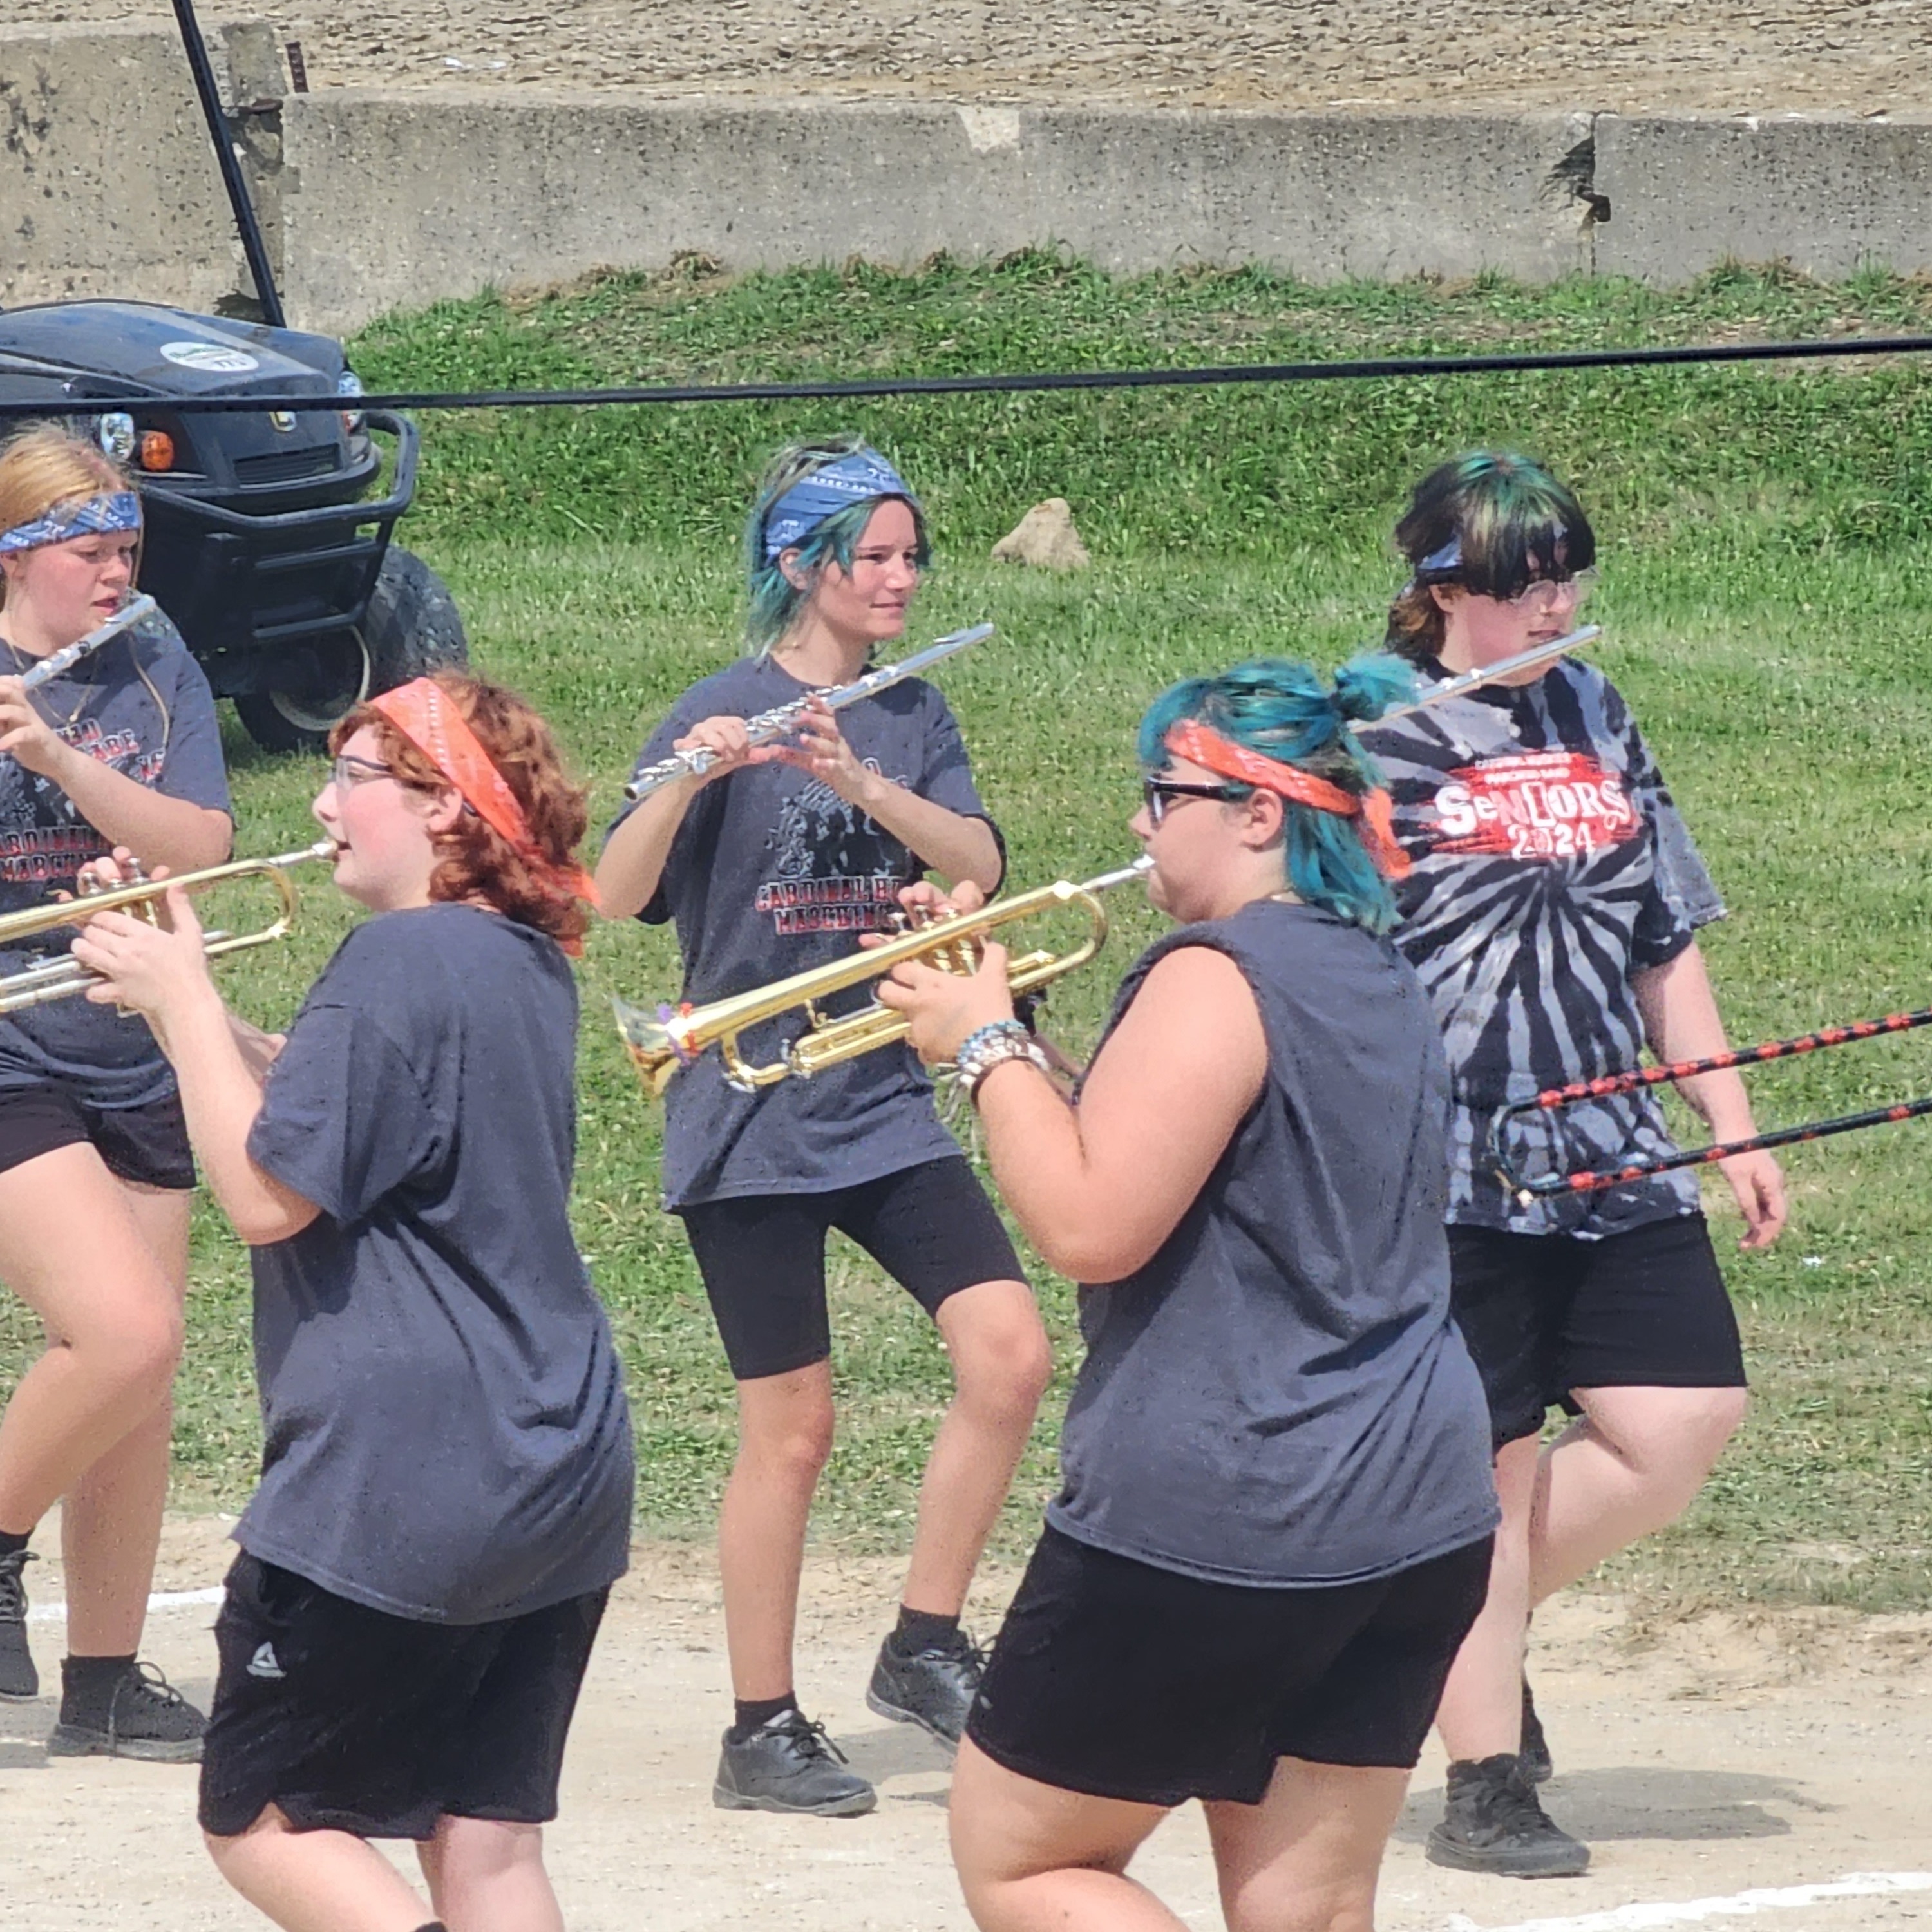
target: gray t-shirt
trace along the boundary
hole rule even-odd
[[[227,813],[231,810],[214,700],[203,673],[165,620],[151,620],[32,694],[31,700],[65,741],[163,794]],[[59,1081],[86,1105],[111,1109],[146,1105],[172,1092],[174,1081],[145,1021],[78,997],[0,1016],[0,1093]],[[80,868],[112,848],[54,783],[0,754],[0,914],[40,905],[61,892],[73,893]],[[74,929],[62,926],[0,950],[0,972],[16,972],[66,955]],[[32,668],[0,648],[0,674]]]
[[[1484,1391],[1449,1312],[1449,1260],[1444,1229],[1446,1068],[1427,996],[1394,944],[1314,908],[1261,900],[1216,922],[1180,928],[1152,946],[1124,982],[1110,1025],[1117,1025],[1154,964],[1179,946],[1208,946],[1232,958],[1254,992],[1269,1054],[1265,1085],[1191,1208],[1152,1260],[1123,1282],[1082,1289],[1082,1325],[1088,1346],[1062,1431],[1063,1487],[1048,1520],[1074,1539],[1156,1567],[1214,1581],[1267,1586],[1339,1585],[1386,1576],[1478,1540],[1498,1522]]]
[[[900,889],[923,875],[926,862],[823,783],[791,766],[776,763],[743,770],[705,788],[694,799],[674,838],[657,894],[639,915],[648,923],[674,922],[685,965],[682,1000],[697,1004],[744,992],[856,952],[862,933],[891,931]],[[751,1094],[728,1087],[715,1050],[675,1076],[667,1093],[663,1180],[670,1208],[732,1197],[830,1192],[959,1153],[934,1110],[929,1082],[907,1048],[872,1052],[807,1080],[790,1078]],[[839,712],[842,730],[859,760],[914,793],[959,814],[986,819],[957,725],[938,691],[914,678]],[[796,700],[810,688],[769,659],[746,658],[692,687],[678,701],[640,754],[639,769],[669,754],[674,741],[707,716],[751,716]],[[796,1011],[748,1030],[740,1045],[753,1064],[774,1058],[806,1028]],[[826,1000],[822,1010],[836,1016],[867,1004],[868,986]]]
[[[482,909],[445,903],[374,917],[348,935],[311,992],[268,1076],[248,1152],[261,1168],[322,1210],[291,1239],[254,1250],[254,1344],[266,1433],[262,1482],[235,1533],[244,1549],[356,1602],[404,1618],[465,1625],[520,1615],[610,1584],[626,1567],[633,1482],[632,1450],[622,1377],[607,1321],[575,1245],[566,1212],[574,1149],[575,986],[567,961],[548,937]]]

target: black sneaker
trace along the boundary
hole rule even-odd
[[[876,1792],[868,1781],[844,1767],[848,1761],[820,1724],[809,1721],[794,1707],[772,1717],[742,1742],[726,1733],[714,1786],[713,1804],[719,1808],[844,1817],[869,1814],[876,1806]]]
[[[1445,1816],[1430,1834],[1426,1852],[1431,1862],[1462,1870],[1526,1878],[1578,1876],[1588,1870],[1590,1849],[1561,1830],[1544,1813],[1516,1754],[1506,1753],[1480,1760],[1452,1762],[1448,1768]]]
[[[1526,1780],[1533,1785],[1545,1783],[1554,1775],[1553,1757],[1534,1704],[1531,1688],[1526,1676],[1522,1684],[1520,1762]]]
[[[111,1756],[161,1762],[199,1762],[207,1719],[175,1690],[155,1666],[142,1661],[130,1666],[113,1690],[104,1722],[74,1721],[64,1702],[62,1717],[46,1747],[49,1756]]]
[[[0,1700],[26,1702],[38,1694],[39,1678],[28,1642],[26,1627],[27,1604],[22,1573],[26,1564],[38,1558],[25,1550],[0,1556]]]
[[[916,1724],[948,1747],[956,1747],[962,1736],[966,1718],[985,1672],[986,1655],[962,1630],[944,1644],[902,1654],[890,1636],[882,1645],[866,1694],[866,1706],[876,1714],[891,1720]]]

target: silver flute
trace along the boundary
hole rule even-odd
[[[74,643],[42,658],[21,676],[22,688],[31,690],[61,675],[109,642],[156,613],[159,608],[154,597],[143,594],[133,598],[109,620]]]
[[[1526,651],[1449,679],[1413,701],[1390,708],[1376,720],[1358,722],[1350,728],[1358,733],[1373,730],[1389,722],[1456,699],[1474,690],[1550,662],[1597,639],[1601,634],[1601,626],[1588,625]]]
[[[816,701],[836,712],[914,676],[941,659],[993,635],[996,626],[985,622],[945,635],[925,649],[897,663],[881,666],[847,685],[824,689],[746,720],[748,740],[754,746],[772,743],[791,734],[808,706]],[[718,753],[701,746],[673,755],[640,771],[625,788],[625,798],[635,803],[682,778],[701,775],[718,761]]]

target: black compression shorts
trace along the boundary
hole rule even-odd
[[[735,1379],[744,1382],[790,1372],[828,1358],[831,1342],[826,1298],[825,1242],[832,1228],[847,1234],[932,1315],[952,1294],[988,1280],[1024,1279],[1010,1236],[965,1159],[953,1156],[924,1163],[854,1187],[826,1192],[740,1197],[686,1206],[680,1210]]]

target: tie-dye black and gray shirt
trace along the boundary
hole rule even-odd
[[[1364,740],[1386,772],[1394,801],[1396,831],[1415,865],[1396,890],[1404,923],[1396,938],[1428,988],[1445,1037],[1454,1082],[1450,1221],[1520,1232],[1600,1237],[1695,1209],[1697,1184],[1684,1170],[1594,1194],[1513,1203],[1495,1174],[1489,1148],[1497,1110],[1546,1088],[1637,1066],[1644,1041],[1632,977],[1670,961],[1725,910],[1642,736],[1618,693],[1594,668],[1566,659],[1534,685],[1483,691],[1368,732]],[[1531,1172],[1612,1164],[1672,1144],[1654,1098],[1630,1095],[1518,1120],[1511,1142]]]

